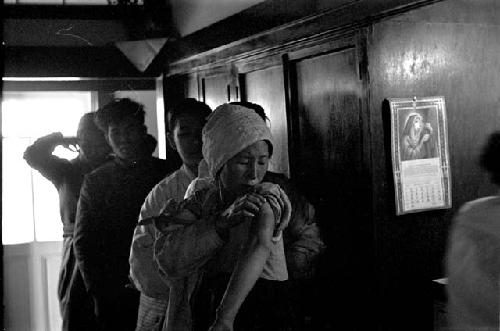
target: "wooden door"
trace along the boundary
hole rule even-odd
[[[361,321],[355,317],[363,311],[358,307],[360,299],[366,300],[370,290],[369,286],[372,242],[368,213],[370,209],[369,190],[365,166],[367,157],[364,151],[364,137],[368,134],[363,132],[365,105],[363,73],[359,71],[363,66],[363,50],[357,40],[351,39],[338,46],[334,43],[291,54],[286,62],[289,90],[288,105],[292,126],[291,165],[292,177],[300,186],[317,207],[318,221],[325,241],[328,247],[321,265],[318,283],[326,301],[335,300],[341,308],[335,311],[327,306],[322,305],[318,308],[324,329],[340,327],[345,330],[357,330]]]
[[[361,112],[359,99],[362,93],[361,83],[359,79],[357,57],[355,48],[349,48],[329,53],[297,60],[294,64],[296,80],[296,104],[299,128],[299,134],[297,138],[297,160],[296,175],[309,192],[321,205],[329,198],[346,200],[345,194],[350,195],[354,193],[354,185],[362,163],[361,129],[360,124]],[[341,195],[335,194],[336,189],[340,186],[345,193]]]

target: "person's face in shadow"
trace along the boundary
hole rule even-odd
[[[168,136],[170,145],[177,151],[184,164],[192,171],[196,173],[198,165],[202,158],[202,130],[205,123],[204,117],[200,115],[199,116],[192,114],[184,114],[186,115],[181,115],[175,120],[175,124]]]
[[[130,161],[134,161],[143,158],[146,154],[145,147],[146,127],[136,119],[133,117],[126,117],[117,123],[113,123],[109,126],[106,138],[114,153],[119,158]]]
[[[106,161],[110,154],[111,149],[107,142],[103,133],[96,128],[95,130],[91,130],[79,132],[78,139],[78,144],[80,148],[80,158],[88,162],[94,167],[99,165]]]
[[[269,146],[267,142],[263,140],[261,140],[248,147],[226,162],[221,171],[220,178],[224,191],[235,198],[246,193],[254,186],[261,182],[268,169],[270,159]]]

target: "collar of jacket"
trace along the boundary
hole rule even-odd
[[[121,166],[127,168],[135,168],[146,164],[150,164],[151,163],[153,158],[152,156],[148,156],[137,160],[132,161],[130,160],[122,159],[118,157],[115,157],[115,161]]]

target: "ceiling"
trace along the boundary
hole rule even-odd
[[[133,51],[135,57],[146,58],[153,56],[151,52],[158,52],[158,42],[142,46],[141,41],[152,39],[166,40],[175,38],[176,33],[171,24],[169,8],[164,0],[150,0],[146,4],[120,5],[108,5],[106,0],[81,1],[71,0],[56,1],[52,0],[43,1],[4,1],[3,16],[4,76],[25,77],[54,76],[107,77],[140,76],[149,63],[141,63],[139,67],[130,58],[128,52]],[[116,47],[117,43],[121,44],[120,48]],[[143,50],[147,53],[142,55]],[[132,46],[127,45],[132,42]]]

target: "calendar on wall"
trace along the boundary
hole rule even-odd
[[[396,209],[396,215],[419,212],[427,210],[451,208],[451,183],[447,137],[447,124],[444,97],[407,98],[389,99],[391,115],[391,152],[395,187]]]

